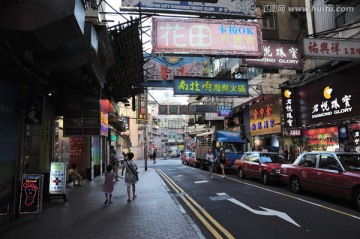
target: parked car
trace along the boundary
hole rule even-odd
[[[360,153],[340,152],[325,152],[307,152],[303,153],[295,160],[293,164],[284,164],[281,168],[281,180],[289,185],[291,191],[295,193],[300,193],[302,189],[348,199],[353,201],[357,209],[360,210]]]
[[[191,152],[191,154],[190,154],[188,159],[189,161],[189,165],[195,167],[199,166],[200,165],[200,161],[197,161],[196,158],[196,154],[195,152]]]
[[[285,163],[285,159],[281,154],[272,152],[258,152],[255,151],[251,152],[247,152],[243,155],[241,159],[235,160],[234,165],[235,170],[238,174],[240,178],[244,178],[245,176],[249,176],[255,178],[261,179],[262,183],[266,185],[272,182],[279,181],[280,177],[280,169],[282,164]]]
[[[181,154],[181,159],[183,164],[188,165],[190,164],[190,159],[189,161],[190,155],[193,153],[189,151],[186,151]]]

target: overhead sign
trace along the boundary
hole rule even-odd
[[[249,93],[248,86],[248,79],[231,79],[209,78],[182,77],[174,77],[174,95],[208,95],[223,96],[227,96],[248,97]]]
[[[122,0],[120,10],[133,11],[149,12],[153,12],[157,13],[161,12],[165,13],[182,14],[190,15],[193,14],[197,15],[202,14],[209,16],[210,15],[224,15],[228,16],[231,15],[231,18],[255,17],[255,13],[256,5],[255,0],[237,0],[233,1],[225,0],[217,0],[216,3],[203,2],[189,1],[181,1],[161,0],[163,1],[155,0]]]
[[[199,113],[216,113],[218,109],[218,105],[159,105],[158,115],[179,115],[188,114],[193,115]]]
[[[159,18],[153,17],[152,40],[153,53],[172,54],[188,54],[238,56],[262,57],[263,53],[262,42],[262,31],[259,23],[255,22],[246,22],[239,20],[194,19],[178,18]]]
[[[360,41],[342,40],[325,39],[303,38],[303,55],[306,57],[324,58],[331,59],[339,59],[360,60]]]
[[[264,53],[263,58],[259,59],[253,58],[247,58],[243,59],[243,64],[250,66],[265,68],[291,69],[301,69],[303,66],[299,48],[299,45],[294,43],[275,42],[271,42],[263,41],[263,51]]]
[[[198,77],[209,76],[212,67],[210,61],[210,57],[188,57],[166,56],[159,56],[147,61],[144,65],[144,73],[146,81],[162,81],[173,80],[174,76],[187,76]]]

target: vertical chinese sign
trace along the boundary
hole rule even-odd
[[[42,204],[43,179],[43,175],[41,174],[23,174],[21,182],[21,191],[20,198],[19,213],[22,214],[35,214],[41,212]]]
[[[282,98],[282,104],[283,116],[284,120],[283,120],[285,129],[286,128],[294,128],[296,127],[295,116],[294,95],[293,93],[294,89],[292,88],[287,87],[283,87],[281,88]]]
[[[142,93],[138,95],[138,99],[137,116],[137,123],[140,124],[146,123],[146,108],[144,107],[148,107],[145,105],[145,101],[146,93]]]
[[[50,174],[49,191],[50,194],[63,194],[65,193],[66,183],[66,163],[62,162],[51,162]]]

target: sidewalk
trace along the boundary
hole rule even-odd
[[[101,189],[104,178],[103,174],[92,181],[88,181],[81,187],[75,187],[67,190],[68,202],[58,199],[54,199],[49,202],[44,202],[42,212],[38,215],[23,215],[18,219],[0,228],[1,239],[16,239],[20,238],[35,239],[46,239],[51,237],[53,239],[98,239],[135,238],[152,238],[156,239],[160,238],[179,239],[187,238],[192,239],[204,237],[188,215],[181,212],[181,208],[178,202],[172,194],[169,194],[167,186],[164,184],[153,165],[147,167],[147,172],[144,168],[144,160],[135,160],[139,167],[139,181],[136,185],[136,190],[137,198],[129,203],[127,201],[127,195],[125,183],[123,178],[116,182],[113,194],[113,199],[114,203],[109,205],[104,204],[104,195]]]

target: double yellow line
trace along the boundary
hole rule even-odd
[[[223,238],[218,231],[219,231],[227,238],[231,239],[235,239],[236,238],[232,236],[229,231],[228,231],[217,222],[209,213],[194,200],[169,177],[161,170],[157,169],[156,170],[159,174],[168,184],[177,194],[181,192],[180,197],[185,203],[193,212],[205,226],[214,236],[214,237],[218,239],[222,239]]]

